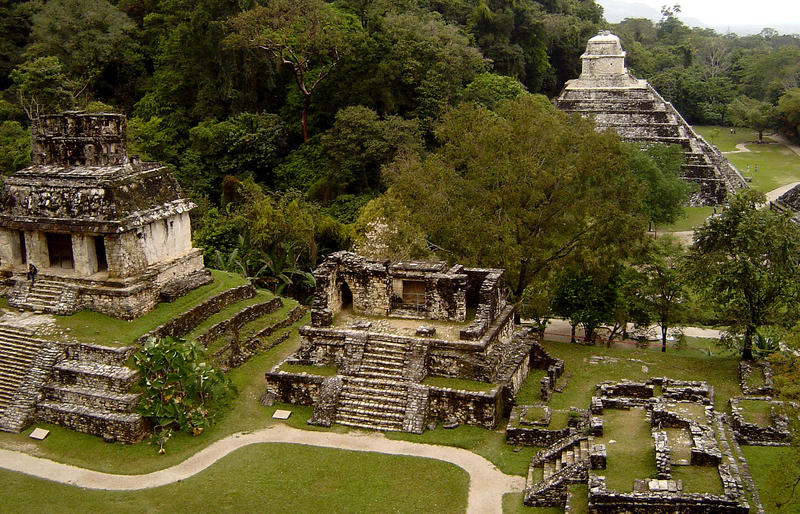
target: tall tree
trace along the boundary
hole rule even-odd
[[[681,320],[687,297],[686,281],[683,270],[686,251],[681,243],[669,237],[661,237],[652,242],[644,256],[643,261],[636,266],[637,271],[643,276],[641,295],[649,312],[661,329],[662,352],[666,352],[667,333],[669,328],[673,327]]]
[[[473,104],[463,104],[445,116],[435,131],[442,145],[426,158],[402,157],[386,168],[386,175],[391,185],[387,194],[405,205],[442,256],[476,265],[496,266],[507,269],[514,293],[518,297],[533,278],[578,250],[591,245],[599,254],[627,248],[627,241],[640,237],[643,231],[640,195],[643,189],[631,174],[616,134],[594,132],[592,121],[556,111],[545,97],[524,94],[501,104],[494,112]]]
[[[751,128],[757,131],[759,136],[759,143],[763,142],[763,132],[768,129],[776,128],[778,123],[778,111],[773,105],[767,102],[754,99],[744,96],[740,96],[733,101],[729,106],[729,117],[732,123],[739,126],[743,126]]]
[[[332,5],[322,0],[273,0],[266,6],[257,6],[232,18],[229,23],[234,33],[228,42],[264,50],[292,72],[296,84],[303,97],[301,124],[304,141],[308,140],[308,117],[312,96],[322,81],[326,78],[348,50],[346,33],[358,26],[357,20],[336,10]]]
[[[742,359],[752,359],[752,341],[758,327],[769,324],[794,325],[800,318],[798,303],[800,296],[800,228],[788,215],[759,207],[764,201],[764,196],[750,189],[739,193],[716,215],[711,217],[695,233],[689,261],[690,276],[699,290],[734,329],[744,333]]]

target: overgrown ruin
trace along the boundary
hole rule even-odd
[[[126,319],[136,318],[149,311],[160,301],[162,293],[171,298],[210,280],[204,269],[202,250],[192,247],[189,212],[194,206],[165,166],[127,157],[126,120],[123,115],[68,112],[63,114],[42,116],[33,121],[33,164],[5,180],[0,195],[0,271],[11,306],[59,314],[71,314],[83,308]],[[26,274],[31,264],[39,270],[33,284]]]
[[[673,106],[668,102],[645,80],[635,78],[625,67],[625,53],[617,36],[607,31],[603,31],[588,41],[585,53],[581,56],[582,70],[580,77],[569,81],[554,103],[559,110],[593,117],[599,130],[611,129],[617,132],[623,140],[645,145],[658,144],[678,144],[684,149],[683,179],[699,184],[699,191],[693,194],[692,205],[715,205],[724,202],[727,194],[748,186],[740,173],[722,154],[717,148],[711,145],[690,126]]]
[[[514,307],[507,303],[507,290],[503,270],[469,268],[459,265],[449,267],[443,262],[407,262],[371,261],[350,252],[337,252],[316,269],[316,294],[311,313],[312,324],[300,328],[301,348],[267,374],[267,393],[272,400],[315,406],[311,423],[328,426],[334,423],[372,429],[420,433],[430,424],[440,420],[448,424],[467,424],[493,428],[509,410],[530,366],[531,342],[514,331]],[[331,376],[312,375],[292,369],[298,365],[333,369]]]

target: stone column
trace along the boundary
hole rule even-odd
[[[48,249],[46,236],[44,232],[40,231],[25,231],[25,238],[28,262],[33,264],[41,271],[50,267],[50,259]]]
[[[97,270],[97,260],[94,237],[89,235],[81,234],[72,234],[73,261],[74,269],[79,276],[88,276],[94,274]]]

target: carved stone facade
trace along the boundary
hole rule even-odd
[[[748,186],[736,168],[712,145],[708,144],[658,92],[645,80],[635,78],[625,67],[625,55],[618,37],[607,31],[603,31],[588,41],[586,51],[582,56],[582,72],[579,79],[569,80],[555,103],[560,110],[594,117],[598,130],[612,129],[618,133],[623,140],[635,142],[644,146],[654,144],[678,144],[684,149],[686,160],[683,170],[683,179],[699,184],[699,192],[691,199],[695,205],[712,205],[723,202],[727,194]]]
[[[5,179],[0,197],[0,274],[11,289],[10,304],[65,315],[84,308],[126,319],[138,318],[159,303],[161,289],[181,290],[176,284],[186,281],[197,286],[208,281],[188,278],[203,274],[202,251],[192,247],[189,211],[194,207],[167,168],[156,163],[144,163],[128,158],[125,138],[126,122],[123,115],[69,112],[39,117],[33,124],[33,165]],[[37,280],[32,285],[25,274],[31,263],[39,270]]]
[[[459,265],[449,267],[443,262],[376,262],[346,251],[330,255],[315,271],[317,290],[311,313],[312,324],[300,328],[302,347],[284,362],[289,364],[336,367],[338,376],[336,381],[279,370],[280,364],[267,373],[268,394],[281,401],[315,406],[314,416],[310,422],[327,426],[333,422],[373,429],[420,432],[430,423],[439,420],[452,424],[462,423],[493,428],[509,410],[528,372],[532,341],[522,333],[514,333],[514,308],[506,303],[507,292],[503,270],[466,268]],[[425,383],[426,377],[443,377],[484,383],[477,391]]]

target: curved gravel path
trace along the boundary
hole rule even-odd
[[[386,439],[381,433],[349,434],[305,431],[285,425],[278,425],[253,432],[234,434],[212,444],[186,460],[169,468],[142,475],[122,475],[103,473],[65,464],[15,451],[0,449],[0,468],[83,488],[124,491],[151,488],[170,484],[190,477],[206,469],[235,450],[251,444],[264,443],[290,443],[357,451],[368,451],[387,454],[415,456],[440,460],[454,464],[465,470],[470,476],[467,513],[502,513],[502,495],[509,492],[521,492],[525,485],[525,477],[505,475],[485,458],[464,449]]]

